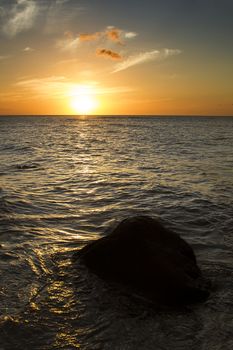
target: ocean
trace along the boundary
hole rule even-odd
[[[0,350],[52,349],[115,350],[179,350],[231,350],[233,346],[233,132],[233,117],[75,117],[69,116],[13,117],[1,116],[0,121]],[[160,219],[162,223],[182,236],[193,248],[203,273],[212,283],[211,295],[205,303],[185,307],[181,309],[157,308],[101,280],[82,266],[72,263],[72,254],[91,241],[107,234],[108,229],[124,218],[138,214],[149,215]]]

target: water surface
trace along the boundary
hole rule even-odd
[[[71,117],[0,117],[0,124],[0,345],[1,350],[28,349],[186,349],[194,350],[217,349],[231,350],[233,346],[232,332],[233,326],[233,280],[232,271],[233,253],[233,118],[163,117],[140,118],[116,117],[77,118]],[[107,285],[81,266],[74,266],[71,260],[72,254],[90,241],[105,235],[108,228],[125,217],[136,214],[145,214],[157,217],[168,227],[172,228],[192,245],[204,274],[213,281],[214,291],[205,303],[180,310],[157,310],[111,285]]]

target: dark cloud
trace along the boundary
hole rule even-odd
[[[106,57],[104,58],[109,58],[114,60],[118,60],[122,59],[122,56],[116,52],[112,51],[113,50],[103,49],[97,49],[96,51],[96,55],[99,56]]]

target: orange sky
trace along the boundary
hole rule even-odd
[[[220,3],[214,1],[211,10],[198,0],[194,8],[188,9],[184,1],[145,1],[142,9],[138,1],[116,4],[112,2],[88,1],[84,2],[71,0],[63,1],[51,1],[21,0],[9,1],[3,0],[0,4],[1,31],[0,36],[0,114],[101,114],[110,115],[114,114],[167,115],[233,115],[233,50],[230,44],[232,37],[232,21],[228,15],[230,3],[226,0]],[[224,23],[218,27],[214,24]]]

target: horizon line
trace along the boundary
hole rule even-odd
[[[0,117],[91,117],[142,117],[233,117],[233,113],[232,115],[227,115],[197,114],[92,114],[88,115],[80,114],[0,114]]]

